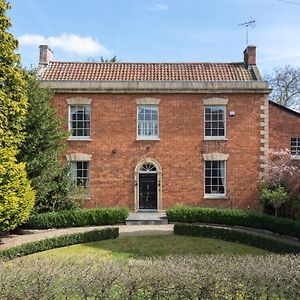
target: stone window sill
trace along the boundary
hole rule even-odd
[[[70,137],[66,140],[69,141],[87,141],[88,142],[93,140],[90,138],[86,138],[74,137]]]
[[[300,160],[300,155],[291,155],[291,160]]]
[[[161,139],[159,138],[154,138],[156,137],[150,138],[137,137],[136,140],[137,141],[158,141]]]
[[[227,196],[226,195],[218,194],[205,194],[204,197],[204,199],[216,199],[214,200],[223,199],[227,199]]]
[[[204,137],[204,141],[227,141],[228,139],[229,138],[223,137]]]

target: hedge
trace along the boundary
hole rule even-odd
[[[300,240],[300,222],[298,221],[271,216],[254,212],[231,209],[217,209],[211,208],[189,207],[178,207],[167,209],[166,213],[169,222],[198,223],[210,223],[228,225],[236,225],[253,228],[267,230],[280,234],[296,237]]]
[[[111,225],[121,223],[125,223],[127,217],[129,213],[127,208],[96,208],[94,209],[83,209],[54,212],[44,213],[32,215],[26,223],[21,227],[28,229],[48,229],[53,228],[76,227],[88,226],[97,225]]]
[[[0,251],[0,259],[7,260],[39,252],[61,247],[77,244],[110,239],[116,239],[119,235],[119,228],[107,228],[80,233],[70,234],[61,236],[28,243],[18,246],[4,250]]]
[[[180,224],[178,223],[174,225],[174,234],[181,235],[215,238],[233,242],[237,242],[255,247],[261,248],[272,252],[279,253],[294,253],[292,254],[300,253],[300,245],[295,244],[261,235],[244,232],[236,229],[228,228],[224,228],[201,225],[189,224]]]

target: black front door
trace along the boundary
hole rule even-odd
[[[139,209],[157,209],[157,173],[140,173],[139,176]]]

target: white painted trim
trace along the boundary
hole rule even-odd
[[[67,141],[85,141],[89,142],[87,141],[91,141],[93,140],[89,137],[83,137],[69,136],[67,139]]]
[[[205,191],[205,163],[203,164],[204,166],[203,186],[204,188],[204,199],[227,199],[227,195],[226,197],[227,191],[227,163],[228,153],[226,159],[208,159],[211,160],[224,161],[225,175],[225,179],[224,194],[206,194]],[[219,153],[210,153],[213,154],[221,154]],[[204,153],[203,157],[205,155]],[[222,155],[227,155],[225,154],[224,154]],[[221,158],[223,157],[221,156],[220,156]],[[206,160],[205,158],[204,160]]]
[[[90,108],[90,135],[88,136],[71,136],[71,134],[68,138],[68,140],[75,140],[86,141],[90,141],[91,139],[92,130],[91,126],[92,122],[92,112],[91,105],[89,104],[68,104],[68,129],[69,135],[71,132],[71,106],[81,105],[84,106],[89,106]],[[89,100],[88,98],[87,100]]]
[[[227,105],[228,101],[228,99],[226,98],[220,98],[215,97],[211,98],[203,99],[203,104],[207,106],[211,106],[215,105],[219,106],[223,106]]]
[[[227,112],[226,105],[204,105],[203,108],[203,131],[204,140],[228,140],[227,136],[226,138],[227,132]],[[206,136],[205,133],[205,108],[208,107],[212,107],[215,106],[219,106],[224,108],[224,136]]]
[[[159,109],[159,105],[154,104],[156,105],[151,104],[151,105],[147,104],[150,106],[154,107],[153,106],[157,107],[157,117],[158,131],[157,135],[148,136],[138,135],[138,110],[140,106],[148,106],[144,104],[137,104],[136,107],[136,140],[139,141],[147,140],[152,140],[156,141],[160,140],[159,136],[160,132],[160,117],[159,119],[160,114]]]
[[[205,194],[204,197],[204,199],[227,199],[227,198],[226,194]]]
[[[81,153],[70,153],[72,154],[67,154],[66,157],[68,161],[91,161],[92,156],[91,154]]]
[[[300,155],[291,155],[291,160],[300,160]]]
[[[206,153],[202,155],[204,156],[203,157],[204,161],[227,161],[227,160],[229,156],[229,154],[219,153]]]
[[[228,138],[224,137],[212,137],[206,136],[208,137],[204,136],[204,140],[207,141],[228,141]]]
[[[149,137],[145,136],[146,137],[140,136],[136,138],[136,141],[160,141],[160,138],[157,137],[157,138],[153,136]]]
[[[146,158],[141,160],[137,163],[137,164],[134,171],[134,203],[135,211],[139,211],[139,175],[141,166],[146,163],[150,163],[154,165],[156,167],[157,179],[157,211],[161,211],[162,209],[162,169],[159,163],[155,160],[151,158]]]
[[[67,101],[68,105],[91,105],[92,101],[92,99],[90,99],[82,97],[75,97],[73,98],[68,98]]]
[[[136,104],[139,105],[159,105],[160,103],[160,99],[153,98],[149,97],[144,97],[146,98],[140,98],[136,99]]]

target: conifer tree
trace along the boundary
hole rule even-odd
[[[20,57],[14,52],[17,48],[17,43],[12,34],[8,32],[11,22],[5,12],[11,7],[5,0],[0,0],[0,231],[8,231],[25,222],[28,218],[31,210],[34,204],[34,193],[31,188],[30,182],[27,178],[24,163],[18,163],[16,157],[20,143],[24,140],[24,134],[23,129],[25,124],[27,109],[26,86],[25,74],[20,66]]]
[[[56,111],[51,105],[52,92],[48,89],[40,87],[39,82],[34,73],[30,72],[28,75],[28,84],[27,95],[29,103],[28,110],[28,115],[25,128],[26,134],[26,138],[20,149],[19,158],[21,161],[26,162],[26,169],[36,194],[35,212],[57,211],[58,210],[74,208],[75,204],[70,200],[69,193],[72,187],[72,183],[70,175],[69,168],[62,158],[66,143],[67,132],[63,131],[61,121],[58,117]]]

